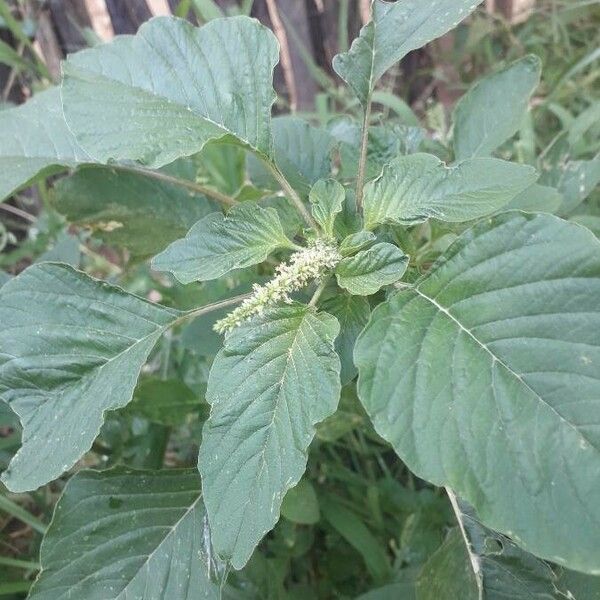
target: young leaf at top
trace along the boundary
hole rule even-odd
[[[339,331],[339,323],[328,313],[316,313],[309,307],[297,304],[270,309],[232,331],[225,339],[225,345],[215,359],[210,373],[206,398],[212,406],[210,417],[204,426],[199,458],[199,469],[202,476],[203,492],[216,551],[238,570],[245,565],[259,541],[278,521],[282,501],[287,491],[299,481],[306,467],[308,447],[315,434],[314,426],[336,410],[340,393],[340,362],[334,350],[334,341]]]
[[[119,36],[110,43],[72,54],[63,65],[62,97],[66,122],[81,146],[99,162],[123,159],[135,160],[153,167],[160,167],[178,158],[195,154],[210,140],[224,138],[238,143],[266,157],[272,157],[271,109],[275,96],[272,86],[272,71],[278,59],[278,43],[273,33],[255,20],[245,17],[216,19],[197,29],[186,21],[171,17],[157,17],[143,24],[135,36]]]
[[[279,248],[295,249],[295,246],[286,236],[276,210],[272,208],[263,208],[252,203],[236,206],[225,216],[221,213],[213,213],[202,219],[191,228],[186,237],[173,243],[163,252],[155,257],[152,262],[153,269],[171,272],[180,282],[187,284],[192,282],[216,279],[232,270],[247,267],[264,261],[270,253]]]
[[[303,197],[307,196],[312,185],[321,179],[328,177],[331,172],[331,157],[334,144],[334,140],[326,130],[313,126],[304,120],[293,116],[282,116],[274,118],[272,122],[273,140],[273,152],[275,163],[294,189]],[[249,177],[255,185],[268,189],[279,189],[279,185],[275,181],[269,172],[255,156],[249,154],[247,163]]]
[[[366,296],[374,294],[384,286],[397,282],[404,274],[408,265],[409,259],[397,246],[389,243],[379,243],[369,248],[362,250],[355,255],[341,260],[335,270],[338,285],[352,294]]]
[[[86,152],[80,148],[64,121],[60,99],[60,92],[57,87],[38,94],[21,106],[0,111],[0,128],[2,139],[0,146],[0,201],[33,181],[36,177],[49,175],[84,162],[93,162]]]
[[[33,490],[59,476],[73,465],[91,446],[103,422],[105,411],[120,408],[130,401],[141,368],[159,337],[182,313],[159,306],[61,264],[41,263],[30,267],[0,289],[0,395],[19,416],[23,429],[22,446],[2,476],[2,481],[14,492]]]
[[[312,213],[315,220],[321,227],[327,236],[333,237],[334,233],[334,225],[336,216],[342,211],[346,194],[342,184],[332,179],[318,181],[312,188],[309,195]]]
[[[416,584],[417,600],[496,600],[567,600],[558,590],[558,578],[547,563],[522,550],[508,538],[484,527],[478,520],[472,508],[462,502],[453,500],[459,527],[451,531],[442,547],[431,557],[422,570]]]
[[[530,98],[539,84],[541,73],[541,61],[536,55],[528,55],[502,70],[487,77],[476,83],[457,103],[454,113],[454,147],[456,160],[460,161],[478,156],[483,157],[488,156],[509,138],[517,132],[528,109]]]
[[[454,28],[476,8],[483,0],[434,0],[426,2],[419,0],[401,0],[394,2],[374,0],[372,7],[372,21],[362,28],[359,37],[355,39],[349,51],[335,56],[333,63],[334,70],[351,87],[363,106],[367,106],[372,92],[377,82],[387,70],[410,52],[423,46]]]
[[[135,257],[147,257],[163,250],[172,242],[184,236],[197,221],[215,210],[215,205],[204,196],[192,193],[179,186],[135,173],[125,172],[105,167],[94,166],[79,169],[75,174],[59,181],[54,187],[51,194],[52,205],[71,222],[82,227],[91,228],[95,235],[106,243],[125,247]],[[184,177],[185,165],[169,165],[169,173]]]
[[[79,598],[87,600],[114,600],[166,598],[173,600],[220,599],[219,586],[208,578],[215,568],[205,521],[205,512],[200,495],[200,479],[196,470],[134,471],[122,467],[108,471],[80,471],[68,483],[56,507],[53,519],[41,545],[41,572],[29,595],[30,600],[57,600],[65,598]]]
[[[373,245],[377,238],[375,234],[369,231],[365,231],[363,230],[345,237],[340,244],[339,248],[341,256],[347,257]]]
[[[600,408],[600,341],[597,334],[600,324],[600,243],[589,231],[549,215],[531,215],[511,212],[483,222],[463,234],[412,289],[398,293],[375,310],[355,349],[355,361],[359,370],[359,395],[379,434],[391,443],[404,462],[419,476],[441,486],[449,486],[474,507],[483,524],[510,536],[521,547],[539,556],[584,572],[600,572],[600,486],[600,440],[596,414]]]
[[[369,229],[388,222],[409,225],[433,218],[449,222],[464,222],[494,213],[537,180],[537,172],[531,167],[508,162],[493,158],[474,158],[449,168],[434,155],[420,153],[398,158],[385,167],[380,177],[365,187],[364,205],[365,227]]]

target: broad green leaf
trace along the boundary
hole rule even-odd
[[[272,85],[272,71],[278,59],[278,45],[274,35],[255,20],[244,17],[216,19],[198,29],[186,21],[172,17],[157,17],[144,24],[135,36],[119,36],[109,43],[71,55],[63,66],[62,96],[66,121],[83,148],[99,162],[123,159],[135,160],[153,167],[160,167],[178,158],[195,154],[210,140],[225,138],[238,143],[268,158],[273,153],[270,120],[271,107],[275,97]]]
[[[299,483],[288,491],[283,500],[281,507],[281,513],[285,518],[294,523],[309,525],[317,523],[320,518],[320,513],[318,499],[314,487],[310,481],[302,478]]]
[[[326,313],[316,313],[306,306],[292,305],[273,309],[234,330],[226,337],[224,347],[216,357],[211,370],[206,399],[212,406],[211,415],[204,427],[199,459],[205,502],[217,552],[238,570],[245,565],[259,541],[277,522],[283,497],[300,479],[306,467],[308,447],[315,434],[314,426],[336,410],[340,393],[340,362],[334,350],[334,341],[339,331],[337,320]]]
[[[378,588],[372,590],[359,596],[356,600],[415,600],[414,584],[401,582],[391,584]]]
[[[583,572],[600,572],[600,487],[595,483],[600,475],[600,440],[595,413],[599,410],[600,314],[600,242],[587,230],[552,216],[510,212],[481,223],[463,234],[412,289],[398,293],[376,309],[356,345],[355,360],[359,370],[359,395],[379,434],[390,442],[407,466],[423,479],[450,487],[473,506],[483,524],[507,535],[529,552]]]
[[[365,296],[374,294],[384,286],[397,282],[404,274],[408,265],[409,259],[397,246],[383,242],[361,251],[353,256],[341,259],[336,268],[335,272],[338,285],[354,295]]]
[[[201,195],[194,194],[176,185],[137,174],[104,167],[85,167],[70,177],[63,179],[56,184],[52,192],[52,202],[57,211],[64,215],[68,221],[82,227],[90,228],[95,235],[107,243],[123,247],[136,257],[148,257],[162,250],[172,242],[184,236],[194,223],[214,210],[214,205]]]
[[[589,229],[596,235],[596,237],[600,238],[600,215],[595,215],[581,214],[579,215],[575,215],[571,217],[570,221],[580,224]],[[1,274],[0,276],[0,282],[1,280]]]
[[[236,206],[225,216],[221,213],[213,213],[202,219],[191,228],[186,237],[173,243],[163,252],[155,257],[152,262],[153,269],[171,272],[181,282],[185,284],[195,281],[203,281],[216,279],[232,270],[247,267],[264,261],[270,253],[279,248],[295,248],[294,244],[287,238],[283,229],[276,211],[272,208],[262,208],[254,204]]]
[[[341,364],[341,382],[344,386],[355,377],[357,373],[353,360],[354,345],[358,336],[367,324],[370,314],[370,305],[366,298],[337,291],[339,292],[323,301],[323,309],[337,318],[340,324],[340,332],[335,342],[335,348],[340,358]]]
[[[454,112],[454,143],[455,157],[457,161],[478,156],[488,156],[518,131],[528,108],[530,98],[539,84],[541,73],[541,61],[536,55],[528,55],[505,68],[488,76],[475,84],[459,101]]]
[[[600,600],[600,577],[589,575],[571,570],[563,569],[559,579],[559,587],[569,599],[573,598],[576,600]]]
[[[371,94],[377,82],[387,70],[410,52],[423,46],[454,28],[480,4],[483,0],[437,0],[430,2],[419,0],[402,0],[394,3],[381,0],[374,0],[372,7],[372,21],[362,28],[359,37],[355,39],[349,51],[335,56],[333,63],[333,68],[355,93],[363,106],[367,105]]]
[[[303,196],[308,196],[311,186],[321,179],[327,178],[331,172],[331,156],[333,148],[333,140],[326,130],[312,126],[302,119],[290,116],[283,116],[273,119],[272,125],[275,162],[295,190]],[[256,157],[249,155],[248,160],[248,169],[250,178],[255,185],[269,189],[279,189],[279,185]]]
[[[443,544],[430,558],[424,566],[416,582],[416,600],[484,600],[479,594],[476,576],[469,561],[469,555],[459,528],[456,529],[451,530]]]
[[[200,480],[196,470],[134,471],[122,467],[107,471],[80,471],[68,483],[56,507],[53,519],[41,545],[41,572],[29,595],[30,600],[57,600],[67,598],[78,598],[88,600],[152,600],[158,598],[173,600],[219,599],[219,586],[208,578],[214,567],[200,491]]]
[[[198,413],[201,403],[198,395],[179,379],[170,379],[164,380],[156,378],[149,378],[141,381],[135,390],[133,400],[126,408],[127,413],[137,415],[156,423],[172,426],[178,426],[184,424],[190,415]]]
[[[391,570],[385,546],[383,546],[359,517],[350,509],[336,499],[335,495],[330,494],[321,498],[320,506],[324,518],[362,557],[369,572],[375,581],[382,582],[389,578]]]
[[[27,269],[0,289],[0,395],[19,416],[23,427],[23,445],[2,477],[7,487],[16,492],[32,490],[56,478],[72,466],[91,446],[103,422],[105,411],[119,408],[130,402],[139,372],[152,348],[160,336],[182,313],[153,304],[118,288],[91,278],[68,266],[56,263],[41,263]]]
[[[361,231],[356,233],[351,234],[344,238],[340,244],[339,250],[341,255],[344,257],[350,256],[372,245],[376,240],[376,236],[372,232],[366,231]]]
[[[364,203],[365,227],[369,229],[384,223],[412,224],[432,218],[450,222],[462,222],[486,216],[501,208],[536,181],[537,173],[533,168],[492,158],[474,158],[449,168],[435,156],[421,153],[396,159],[384,168],[382,175],[365,187]]]
[[[534,184],[522,192],[504,207],[504,210],[520,210],[532,212],[544,212],[553,213],[558,209],[562,202],[562,196],[555,188],[538,184]]]
[[[33,181],[36,177],[49,175],[84,162],[92,162],[88,155],[80,148],[64,121],[60,99],[60,92],[57,87],[35,95],[31,100],[18,107],[0,111],[0,129],[2,140],[0,147],[0,201]]]
[[[563,202],[559,210],[559,215],[568,215],[587,198],[600,183],[600,155],[589,161],[572,161],[563,166],[558,167],[562,172],[558,184],[558,188],[563,197]]]
[[[309,195],[309,199],[311,204],[311,210],[314,218],[328,236],[333,236],[336,216],[342,211],[346,195],[343,186],[332,178],[328,180],[320,180],[312,187]]]

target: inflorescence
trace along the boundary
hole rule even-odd
[[[334,268],[341,259],[340,255],[336,247],[321,239],[316,239],[306,248],[293,254],[287,263],[280,264],[277,268],[275,277],[264,285],[254,284],[252,295],[226,317],[218,321],[214,327],[215,331],[222,333],[228,332],[254,316],[262,313],[264,309],[282,301],[286,303],[291,303],[290,293],[297,291],[307,286],[310,282],[323,276],[326,271]]]

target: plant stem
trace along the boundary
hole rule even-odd
[[[308,226],[318,230],[318,226],[311,215],[306,208],[300,197],[280,170],[273,163],[264,158],[263,162],[273,176],[280,185],[285,194],[293,203],[300,214],[308,225]]]
[[[188,180],[178,178],[159,171],[155,171],[138,167],[121,165],[111,165],[112,169],[119,171],[137,174],[166,183],[168,183],[185,188],[191,191],[205,195],[227,206],[234,206],[239,202],[231,197],[216,190]]]
[[[3,495],[0,495],[0,509],[18,519],[29,526],[33,529],[42,534],[45,534],[46,530],[46,526],[34,516],[17,504],[13,502]]]
[[[367,161],[368,143],[369,125],[371,113],[371,95],[369,95],[365,109],[363,124],[362,128],[361,145],[356,186],[356,206],[358,214],[362,214],[363,210],[363,199],[366,167]]]
[[[183,315],[174,321],[172,325],[176,325],[190,318],[194,318],[220,309],[229,306],[236,304],[251,296],[253,293],[247,293],[207,305],[188,311]]]
[[[322,279],[314,293],[309,303],[309,307],[314,307],[318,301],[322,294],[326,288],[329,280],[329,276]]]
[[[22,210],[17,207],[4,203],[0,203],[0,209],[19,217],[33,224],[37,219],[32,215]]]

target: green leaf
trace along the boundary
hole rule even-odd
[[[451,530],[443,544],[430,558],[424,566],[416,582],[416,600],[455,600],[459,598],[463,600],[483,600],[483,596],[478,595],[477,579],[469,561],[469,556],[460,531],[457,527],[456,529]]]
[[[379,243],[367,249],[359,251],[356,255],[342,259],[338,264],[335,270],[336,278],[339,286],[345,289],[353,295],[366,296],[374,294],[384,286],[392,284],[401,279],[407,268],[409,259],[398,247],[389,243]]]
[[[400,292],[378,307],[357,343],[354,357],[359,370],[359,395],[379,434],[390,442],[407,466],[421,477],[438,485],[447,485],[474,506],[483,524],[508,535],[529,552],[581,571],[597,573],[600,562],[600,488],[594,483],[600,475],[600,438],[594,413],[598,411],[600,346],[597,333],[600,326],[600,243],[589,231],[549,215],[532,215],[512,212],[490,219],[465,232],[413,289]]]
[[[342,211],[346,195],[345,190],[342,185],[333,179],[318,181],[312,188],[309,195],[309,199],[311,204],[311,210],[314,218],[328,236],[333,236],[334,230],[334,225],[337,214]]]
[[[344,257],[350,256],[372,245],[376,240],[376,236],[372,232],[366,231],[361,231],[356,233],[351,234],[344,238],[340,244],[339,250],[341,255]]]
[[[308,525],[316,524],[320,518],[320,513],[318,499],[313,485],[307,479],[301,479],[299,483],[288,491],[283,500],[281,507],[281,513],[285,518],[294,523]]]
[[[211,416],[204,426],[199,461],[206,506],[217,552],[238,570],[245,565],[259,541],[277,522],[283,497],[300,479],[306,467],[308,447],[315,434],[314,425],[334,412],[340,396],[340,362],[334,350],[334,341],[339,331],[337,320],[326,313],[316,313],[306,306],[292,305],[273,309],[232,331],[225,339],[225,345],[214,361],[209,378],[207,400],[212,405]]]
[[[569,219],[571,221],[577,223],[587,228],[594,233],[596,237],[600,238],[600,216],[596,215],[581,214],[579,215],[575,215]],[[1,279],[2,275],[0,273],[0,286],[1,284]]]
[[[144,24],[135,36],[119,36],[109,43],[71,55],[63,65],[62,96],[66,121],[81,145],[99,162],[123,159],[136,160],[153,167],[160,167],[178,158],[195,154],[210,140],[225,138],[238,143],[268,158],[272,153],[270,114],[275,97],[272,85],[272,71],[278,59],[278,44],[274,35],[255,20],[244,17],[216,19],[198,29],[186,21],[172,17],[157,17]]]
[[[41,263],[27,269],[0,289],[0,395],[19,416],[24,429],[22,446],[1,478],[8,488],[16,492],[32,490],[56,478],[72,466],[91,446],[103,422],[105,411],[119,408],[130,402],[139,372],[160,335],[183,313],[159,306],[61,264]]]
[[[600,183],[600,155],[589,161],[571,161],[565,166],[559,167],[562,171],[558,187],[563,197],[563,202],[559,210],[560,216],[568,215],[587,198]]]
[[[412,224],[432,218],[450,222],[462,222],[482,217],[495,212],[536,181],[537,173],[533,168],[492,158],[476,158],[465,161],[449,168],[435,156],[421,153],[396,159],[385,167],[381,176],[366,186],[364,199],[365,227],[369,229],[384,223]]]
[[[592,576],[578,572],[564,569],[559,578],[559,587],[568,598],[573,598],[576,600],[600,600],[600,577]]]
[[[199,598],[219,599],[219,586],[209,580],[209,574],[214,568],[205,522],[205,513],[200,494],[200,481],[196,470],[133,471],[122,467],[107,471],[80,471],[68,483],[56,507],[53,519],[41,546],[41,572],[30,593],[30,600],[57,600],[68,597],[89,600],[111,600],[167,598],[171,600],[195,600]]]
[[[454,113],[454,143],[455,157],[457,161],[480,156],[488,156],[519,130],[529,105],[530,98],[539,84],[541,73],[541,61],[536,55],[529,55],[477,82],[457,103]]]
[[[60,99],[60,92],[58,88],[53,88],[47,91],[37,94],[29,101],[18,107],[0,111],[0,130],[2,134],[2,143],[0,147],[0,201],[29,184],[37,177],[49,175],[84,162],[91,162],[90,158],[79,146],[64,121]]]
[[[272,122],[275,163],[295,190],[303,196],[308,196],[310,189],[317,181],[328,177],[331,172],[331,156],[333,148],[333,140],[326,130],[312,126],[302,119],[290,116],[276,117]],[[255,185],[268,189],[279,189],[279,185],[256,157],[249,155],[248,160],[248,169],[250,178]]]
[[[476,8],[483,0],[439,0],[435,2],[423,2],[419,0],[405,0],[394,3],[381,0],[374,0],[372,7],[372,19],[361,31],[359,37],[355,39],[349,51],[335,56],[332,64],[337,74],[351,87],[363,106],[367,105],[371,94],[377,82],[387,70],[410,52],[423,46],[454,28]]]
[[[452,494],[455,511],[460,527],[452,531],[444,544],[424,567],[417,583],[417,600],[453,600],[457,598],[468,598],[492,600],[547,600],[565,598],[557,589],[558,579],[548,564],[522,550],[508,538],[484,527],[478,520],[472,508],[454,498]],[[435,568],[445,564],[448,570],[441,571]]]
[[[103,167],[85,167],[70,177],[63,179],[56,184],[52,192],[52,202],[57,211],[64,215],[68,221],[82,227],[91,228],[94,234],[106,243],[124,247],[135,257],[148,257],[162,250],[172,242],[184,236],[194,223],[214,210],[214,205],[203,196],[191,193],[179,186],[142,175]],[[170,168],[182,171],[184,166]]]
[[[340,358],[341,364],[341,382],[344,386],[353,379],[358,373],[353,361],[353,355],[355,343],[358,336],[367,324],[370,314],[370,305],[366,298],[337,291],[339,292],[323,301],[323,309],[337,318],[340,324],[340,332],[335,342],[335,348]]]
[[[329,523],[362,557],[369,572],[375,581],[382,582],[389,578],[391,570],[385,547],[381,544],[357,515],[336,499],[334,495],[330,494],[322,498],[320,503],[323,516]]]
[[[415,596],[414,585],[411,583],[400,582],[391,584],[378,588],[372,590],[359,596],[356,600],[414,600]],[[460,599],[464,600],[468,599]]]
[[[262,208],[254,204],[244,205],[234,207],[225,217],[222,213],[212,213],[196,223],[184,238],[173,243],[163,252],[153,259],[152,266],[155,270],[171,272],[181,283],[187,284],[192,282],[216,279],[232,270],[247,267],[264,261],[270,253],[279,248],[295,248],[294,244],[287,238],[281,224],[276,210],[272,208]]]
[[[537,184],[533,184],[518,195],[509,203],[505,206],[504,210],[520,210],[532,212],[545,212],[552,213],[558,209],[562,202],[562,196],[555,188]]]
[[[153,422],[175,427],[185,423],[190,415],[198,412],[201,405],[199,397],[184,383],[177,379],[162,380],[157,378],[149,378],[141,381],[135,390],[133,400],[126,408],[127,413],[143,417]]]

